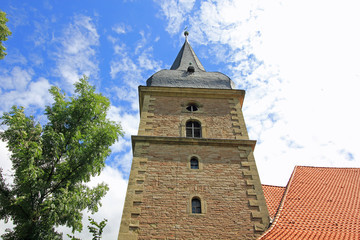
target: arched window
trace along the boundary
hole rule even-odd
[[[199,169],[199,162],[197,158],[196,157],[192,157],[190,161],[190,165],[191,169]]]
[[[192,204],[192,213],[196,214],[200,214],[202,212],[201,209],[201,202],[199,198],[195,197],[194,197],[191,202]]]
[[[201,138],[201,124],[199,122],[195,121],[188,121],[186,124],[186,137]]]

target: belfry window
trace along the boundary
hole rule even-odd
[[[196,214],[200,214],[202,212],[201,209],[201,202],[199,198],[195,197],[194,197],[191,202],[192,204],[192,213]]]
[[[192,157],[190,161],[190,165],[191,169],[199,169],[199,161],[196,157]]]
[[[199,122],[195,121],[188,121],[186,124],[186,137],[201,138],[201,124]]]
[[[189,104],[186,109],[191,112],[194,112],[198,110],[198,107],[194,104]]]

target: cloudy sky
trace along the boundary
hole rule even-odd
[[[169,69],[184,41],[183,32],[186,26],[190,33],[189,41],[207,71],[220,71],[232,78],[238,89],[246,89],[246,94],[243,111],[251,139],[256,140],[255,156],[262,184],[285,186],[295,165],[334,167],[360,167],[360,150],[358,137],[360,133],[359,95],[360,77],[360,7],[356,0],[233,0],[214,1],[176,0],[125,0],[89,1],[45,0],[37,1],[3,0],[0,9],[8,14],[8,25],[13,34],[6,43],[8,55],[0,63],[0,114],[9,110],[13,104],[25,106],[28,114],[34,114],[40,122],[44,122],[43,108],[52,102],[48,90],[51,85],[57,85],[70,94],[73,90],[72,84],[84,74],[88,75],[98,91],[110,98],[112,106],[108,117],[120,122],[127,134],[112,147],[112,154],[103,173],[90,184],[106,181],[111,189],[103,201],[103,206],[94,218],[99,221],[106,218],[110,221],[105,229],[104,239],[115,239],[118,231],[131,163],[131,151],[130,136],[136,134],[139,121],[137,87],[145,84],[147,78],[160,69]],[[5,143],[0,143],[0,165],[5,171],[6,177],[12,174]],[[86,239],[86,227],[84,232],[77,235]],[[0,232],[4,231],[5,225],[1,221]],[[88,224],[85,216],[84,225]]]

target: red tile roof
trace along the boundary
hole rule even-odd
[[[262,187],[264,194],[270,217],[272,219],[273,219],[278,209],[285,190],[285,187],[272,186],[268,185],[262,185]]]
[[[278,212],[272,225],[269,229],[260,239],[264,240],[275,239],[325,239],[338,240],[360,239],[360,169],[350,168],[331,168],[309,167],[301,167],[297,166],[294,170],[288,184]]]

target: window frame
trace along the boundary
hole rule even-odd
[[[199,170],[200,166],[199,168],[199,159],[197,157],[193,156],[190,158],[190,169],[195,170]]]
[[[188,216],[197,217],[204,217],[207,213],[207,206],[206,202],[202,196],[201,194],[195,192],[191,194],[188,199],[187,212],[190,215]],[[192,200],[194,199],[198,199],[200,201],[201,209],[201,213],[193,213],[192,210]]]
[[[202,208],[201,199],[197,197],[193,197],[191,200],[191,213],[194,214],[202,214]],[[197,206],[194,206],[195,205]]]
[[[188,171],[202,171],[203,169],[203,161],[201,157],[199,155],[195,154],[191,154],[187,156],[186,161]],[[192,169],[191,166],[191,160],[192,158],[196,158],[198,161],[198,169]]]
[[[185,125],[185,133],[187,138],[202,138],[202,129],[201,122],[200,122],[196,120],[191,119],[187,121]],[[188,136],[188,131],[190,130],[191,132],[191,136]],[[191,126],[187,126],[190,124],[191,124]],[[199,126],[196,126],[197,125]]]
[[[200,123],[201,125],[201,138],[207,138],[207,127],[205,121],[201,118],[196,117],[194,116],[190,116],[190,117],[182,119],[179,126],[180,137],[186,137],[186,123],[189,121],[196,121]],[[197,137],[196,139],[198,139]]]

